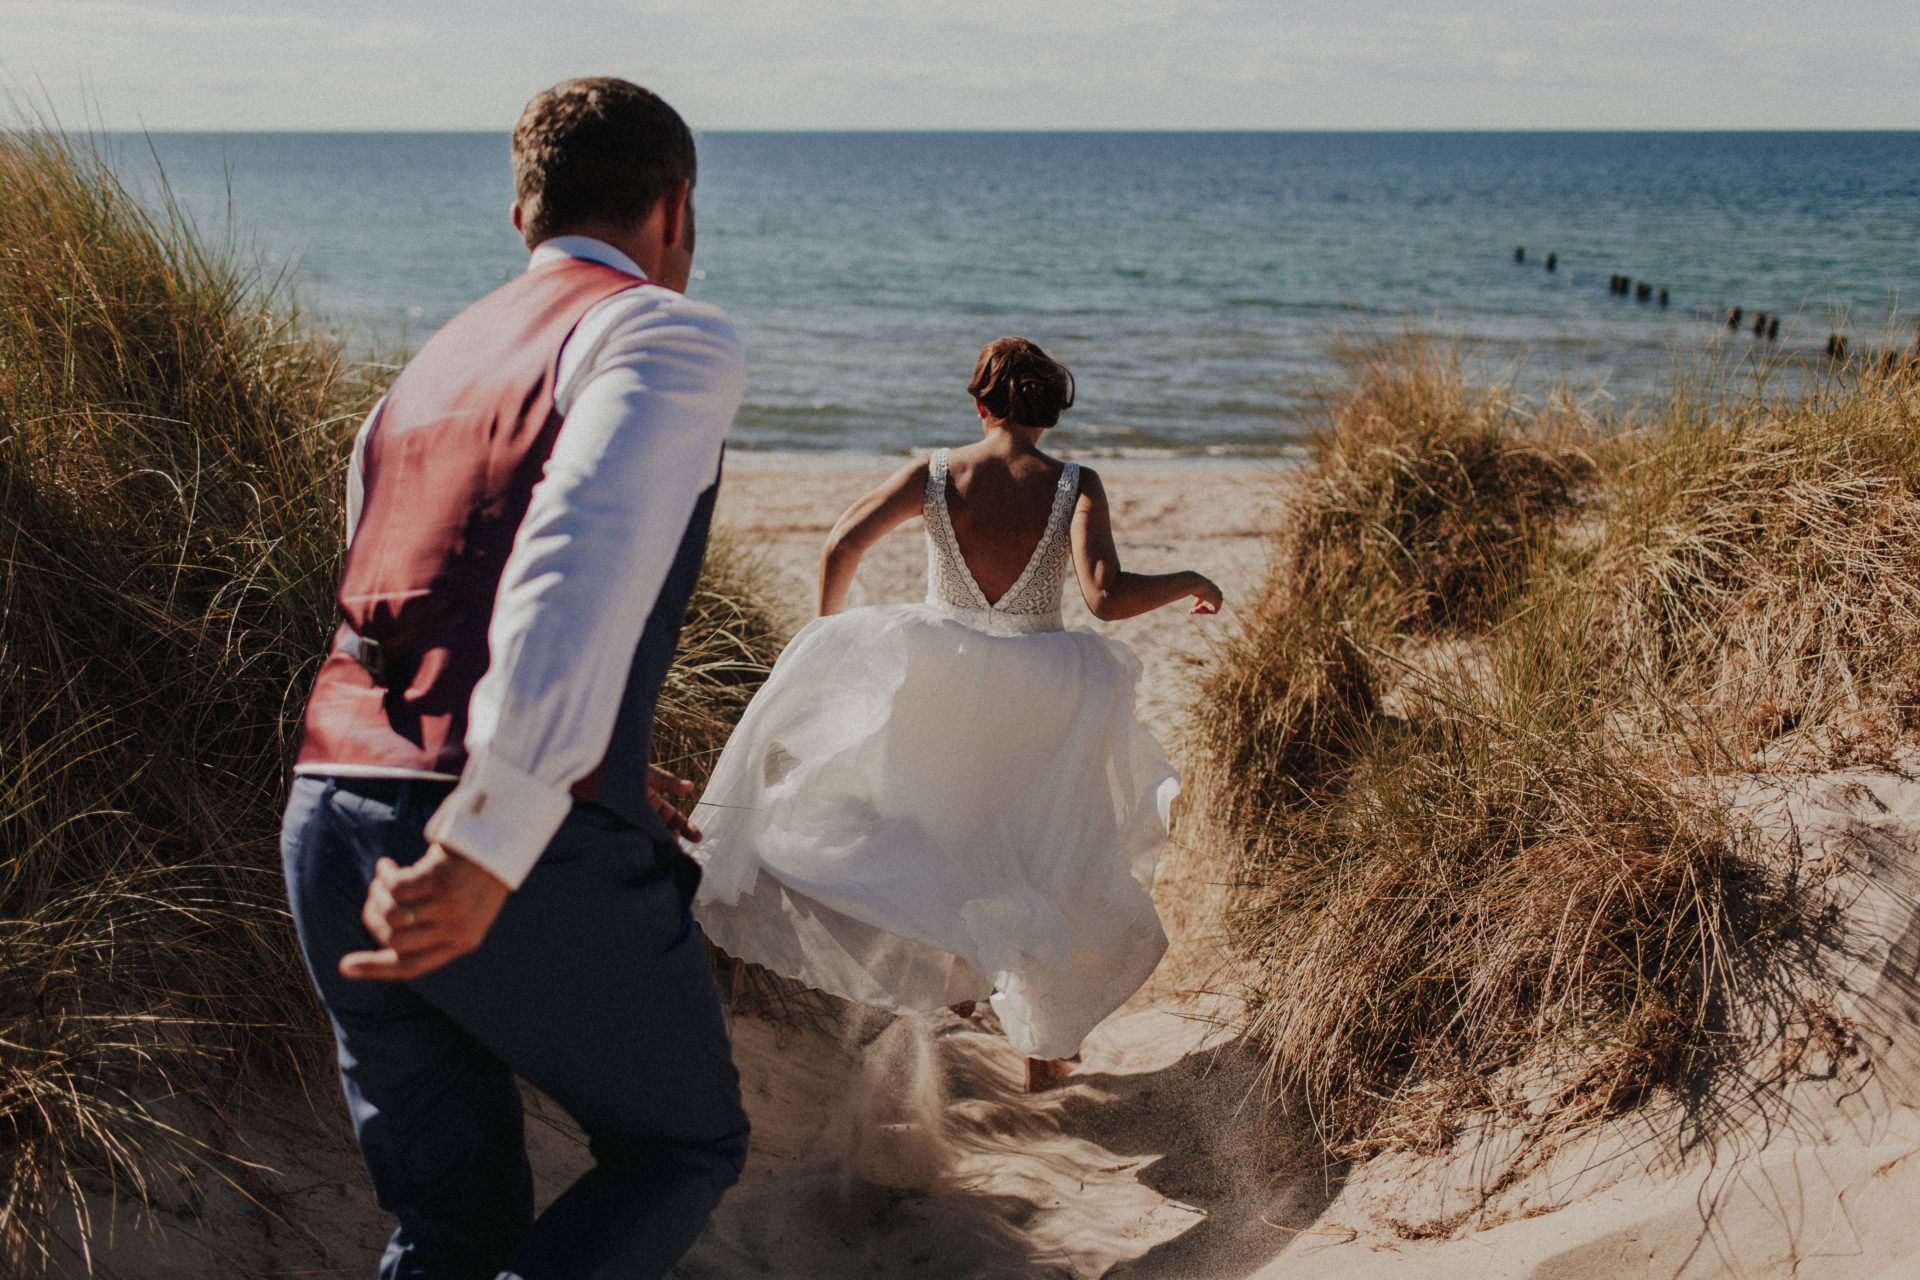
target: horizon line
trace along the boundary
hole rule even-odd
[[[692,128],[695,135],[724,134],[956,135],[1084,134],[1089,135],[1212,134],[1501,134],[1509,135],[1624,134],[1879,134],[1920,133],[1920,125],[1854,126],[1755,126],[1668,126],[1646,127],[1604,126],[1530,127],[1486,126],[1148,126],[1125,128],[1078,126],[973,127],[957,126],[840,127],[836,126],[712,126]],[[165,134],[316,134],[351,135],[411,134],[482,135],[511,134],[511,125],[497,128],[428,126],[258,128],[245,126],[152,127],[143,126],[93,126],[85,132]]]

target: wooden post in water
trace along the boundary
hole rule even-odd
[[[1666,287],[1662,287],[1658,293],[1658,303],[1661,308],[1666,308],[1669,304],[1669,292]]]
[[[1636,301],[1644,303],[1650,300],[1652,293],[1652,286],[1643,280],[1636,286],[1635,295]]]
[[[1769,318],[1766,336],[1769,341],[1775,341],[1778,339],[1780,322],[1778,316],[1774,316]]]
[[[1757,337],[1765,337],[1768,317],[1765,312],[1756,312],[1752,324],[1752,334]]]
[[[1556,270],[1557,262],[1557,255],[1550,251],[1545,260],[1545,268],[1547,272],[1551,273]]]
[[[1735,331],[1739,329],[1743,312],[1739,306],[1729,307],[1726,319],[1726,323],[1729,330]]]
[[[1848,340],[1843,334],[1831,333],[1826,344],[1826,353],[1829,358],[1836,361],[1844,361],[1848,354]]]
[[[1525,259],[1525,253],[1524,246],[1515,247],[1513,259],[1516,264],[1523,263]]]

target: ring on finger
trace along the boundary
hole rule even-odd
[[[416,913],[414,908],[410,906],[403,906],[401,909],[401,919],[403,924],[407,926],[412,926],[415,922]]]

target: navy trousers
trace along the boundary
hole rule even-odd
[[[426,851],[423,827],[434,806],[414,802],[405,783],[390,804],[344,789],[334,779],[296,777],[283,826],[282,850],[291,904],[308,968],[332,1019],[347,1104],[379,1205],[400,1219],[378,1273],[384,1280],[638,1280],[663,1275],[687,1249],[744,1162],[748,1127],[703,938],[687,910],[698,871],[677,847],[592,808],[576,808],[477,950],[409,984],[354,981],[340,977],[336,963],[345,952],[375,947],[359,917],[379,857],[410,865]],[[516,1073],[556,1100],[585,1130],[596,1165],[535,1220]]]

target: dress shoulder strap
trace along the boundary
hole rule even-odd
[[[1062,475],[1058,483],[1058,495],[1069,509],[1077,497],[1083,466],[1077,462],[1069,461],[1064,464]]]
[[[1071,517],[1077,499],[1082,468],[1080,463],[1068,461],[1064,464],[1062,474],[1056,486],[1053,506],[1050,511],[1046,537],[1063,542],[1070,539]]]
[[[942,447],[930,456],[923,511],[928,549],[928,602],[969,609],[988,609],[991,605],[980,590],[964,560],[952,524],[947,500],[948,450]]]
[[[931,523],[936,511],[944,511],[946,507],[945,495],[948,472],[948,448],[936,449],[929,457],[928,475],[923,504],[923,513]]]

